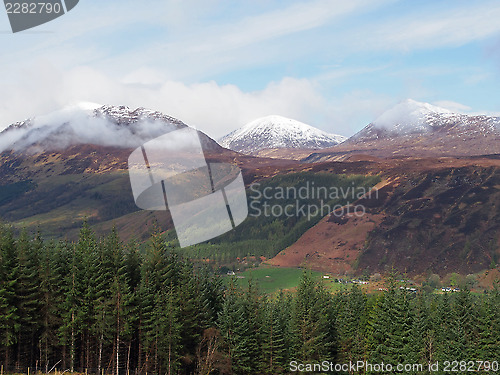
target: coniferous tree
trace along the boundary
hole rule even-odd
[[[373,363],[389,363],[393,365],[406,363],[411,353],[411,330],[413,318],[411,312],[408,298],[409,294],[404,290],[397,289],[392,282],[387,291],[382,294],[377,300],[371,311],[368,326],[368,349],[370,353],[369,360]]]
[[[39,287],[40,283],[39,272],[39,254],[40,250],[38,241],[33,243],[24,229],[20,235],[16,243],[16,251],[18,266],[16,288],[16,303],[18,308],[20,328],[18,333],[17,346],[17,364],[25,363],[32,367],[35,365],[37,353],[36,352],[36,336],[40,325],[39,316],[40,302]]]
[[[366,331],[367,315],[367,298],[356,284],[350,291],[338,294],[336,302],[339,307],[338,316],[339,344],[339,351],[341,354],[341,361],[348,362],[350,361],[355,362],[361,360],[365,360]]]
[[[289,362],[291,338],[290,329],[291,305],[291,299],[281,290],[276,299],[266,301],[264,308],[264,321],[262,325],[262,339],[263,343],[262,348],[266,373],[273,374],[281,374],[285,372]]]
[[[439,300],[433,315],[432,324],[435,330],[435,360],[441,362],[449,360],[452,358],[456,331],[452,329],[454,319],[454,315],[451,306],[449,294],[444,294]]]
[[[478,317],[476,314],[477,309],[473,297],[468,289],[463,289],[454,295],[453,312],[454,320],[451,328],[454,339],[454,342],[452,352],[453,358],[459,361],[463,360],[466,361],[478,359],[476,355],[476,344],[478,340],[478,334],[477,325]]]
[[[223,292],[223,283],[222,278],[217,275],[212,275],[206,266],[198,270],[197,276],[202,307],[203,319],[205,325],[204,328],[216,327],[218,316],[221,311],[224,297]]]
[[[0,340],[4,353],[4,364],[7,368],[10,364],[10,356],[12,345],[16,343],[18,333],[20,329],[20,318],[18,308],[16,304],[17,274],[18,266],[16,256],[16,251],[14,238],[11,230],[2,226],[0,229]]]
[[[61,299],[57,292],[58,287],[60,287],[55,271],[55,245],[52,243],[40,245],[40,286],[39,290],[40,296],[40,304],[39,317],[41,324],[41,329],[39,337],[40,365],[41,369],[47,373],[56,362],[60,361],[59,349],[57,331],[61,323],[60,312],[60,305]],[[41,242],[41,238],[37,234],[36,241]]]
[[[309,273],[304,272],[300,281],[297,291],[292,310],[291,322],[292,336],[292,358],[305,362],[312,361],[335,360],[336,344],[333,332],[335,321],[332,315],[331,297],[321,284],[315,282]]]
[[[431,296],[423,293],[418,293],[411,306],[413,313],[413,321],[410,332],[410,349],[406,363],[418,364],[422,364],[425,371],[424,373],[428,373],[428,363],[434,362],[434,349],[433,347],[435,338],[430,316],[429,307],[425,299],[431,299]],[[418,374],[422,372],[413,372],[411,373]]]
[[[231,278],[228,286],[225,292],[223,303],[218,319],[218,326],[220,330],[228,357],[229,365],[232,366],[234,359],[234,353],[237,341],[236,329],[238,310],[237,301],[241,298],[240,291],[237,289],[234,278]]]
[[[500,358],[500,290],[497,283],[493,290],[484,298],[479,312],[478,323],[478,336],[479,336],[477,348],[478,348],[477,357],[478,360],[487,360],[487,358]]]
[[[259,300],[258,291],[252,280],[249,280],[248,287],[237,302],[236,319],[235,321],[234,334],[236,338],[233,354],[235,372],[242,374],[251,374],[258,373],[261,367],[260,342],[261,341],[259,329],[261,320],[259,305]]]
[[[140,289],[141,307],[140,327],[141,333],[141,349],[145,354],[145,368],[157,372],[163,370],[173,374],[177,370],[181,344],[180,341],[181,331],[178,288],[181,282],[181,276],[182,265],[179,261],[177,255],[168,251],[160,233],[156,231],[152,234],[148,244],[143,264]]]

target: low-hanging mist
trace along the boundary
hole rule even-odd
[[[59,150],[78,144],[93,144],[97,145],[127,148],[135,148],[148,141],[161,135],[186,126],[182,121],[145,108],[131,109],[127,107],[102,106],[91,103],[81,103],[52,113],[12,124],[0,134],[0,151],[12,150],[17,151],[40,152]]]

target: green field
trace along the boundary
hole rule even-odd
[[[298,286],[300,278],[305,269],[293,268],[263,267],[259,267],[257,268],[252,268],[237,274],[236,282],[238,286],[245,287],[248,285],[248,281],[251,280],[257,284],[259,288],[259,290],[265,293],[273,293],[283,289],[291,289]],[[307,271],[320,281],[322,275],[320,272],[312,271]]]
[[[245,287],[248,285],[248,281],[251,280],[257,285],[260,291],[268,294],[272,294],[281,290],[296,288],[304,271],[311,273],[315,279],[323,282],[327,290],[334,292],[352,287],[352,284],[340,284],[334,282],[334,276],[330,279],[323,279],[322,277],[324,273],[316,271],[306,270],[299,268],[286,268],[262,266],[255,268],[247,269],[246,271],[236,273],[235,279],[238,286]]]

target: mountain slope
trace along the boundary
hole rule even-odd
[[[330,134],[318,129],[298,121],[279,116],[274,115],[257,119],[221,138],[219,142],[222,146],[241,153],[252,154],[264,149],[290,148],[299,149],[316,149],[330,147],[343,142],[346,138],[339,135]]]
[[[45,235],[57,237],[69,236],[80,227],[83,219],[87,218],[90,223],[98,226],[97,231],[112,226],[111,222],[120,219],[117,224],[125,230],[124,236],[134,235],[138,237],[147,232],[144,226],[152,220],[158,220],[165,229],[168,216],[165,212],[157,213],[141,211],[135,206],[128,174],[128,158],[133,149],[154,137],[189,126],[181,121],[156,111],[141,108],[133,109],[123,106],[104,106],[85,104],[65,108],[44,116],[39,116],[12,124],[0,133],[0,217],[12,223],[19,228],[40,229]],[[217,159],[232,160],[236,153],[222,148],[214,140],[199,131],[201,143],[208,160]]]
[[[293,244],[269,261],[272,265],[290,267],[305,267],[335,274],[360,274],[364,271],[369,273],[389,271],[393,269],[413,275],[432,273],[444,275],[454,272],[465,274],[478,272],[500,265],[500,158],[428,158],[382,159],[369,161],[320,163],[311,166],[312,171],[327,170],[332,174],[346,171],[380,175],[383,179],[371,194],[352,204],[364,207],[364,215],[347,214],[341,215],[341,210],[324,218]]]

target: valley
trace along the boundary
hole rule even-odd
[[[241,168],[246,188],[250,215],[244,223],[226,235],[181,250],[191,259],[220,267],[229,265],[246,256],[263,257],[269,265],[284,267],[301,267],[337,275],[352,275],[385,273],[393,269],[415,276],[430,273],[444,275],[456,272],[466,275],[497,267],[500,259],[500,157],[480,153],[483,149],[492,152],[498,135],[485,135],[480,140],[486,145],[482,150],[466,139],[467,148],[481,154],[475,156],[460,152],[459,148],[442,146],[436,148],[433,142],[416,142],[414,137],[438,138],[433,132],[436,125],[435,109],[409,100],[400,105],[411,108],[409,119],[417,122],[416,133],[373,135],[374,124],[335,147],[321,150],[289,147],[260,150],[257,157],[225,149],[205,135],[200,135],[208,162],[230,162]],[[38,231],[48,239],[75,239],[84,220],[99,234],[116,228],[123,240],[145,241],[154,225],[162,227],[168,246],[178,246],[172,220],[168,212],[141,211],[134,204],[127,169],[127,158],[133,148],[116,146],[112,141],[96,144],[84,139],[62,148],[53,147],[54,140],[62,137],[69,125],[38,125],[44,137],[33,142],[32,120],[15,124],[1,134],[24,131],[12,150],[5,150],[0,156],[0,216],[19,230]],[[146,125],[157,129],[188,126],[180,121],[154,111],[105,106],[83,112],[99,121],[109,121],[102,126],[128,134],[129,142],[139,143],[152,136],[140,129]],[[369,197],[344,199],[317,198],[295,199],[262,199],[255,203],[255,185],[261,189],[283,187],[298,189],[312,183],[325,189],[355,186],[373,190]],[[353,204],[363,208],[363,215],[337,215],[332,212],[319,212],[312,216],[300,206],[318,207],[322,204],[337,207]],[[278,206],[280,215],[262,215],[263,204]],[[298,213],[289,218],[282,208],[291,204]],[[442,137],[451,137],[448,124],[446,130],[438,129]],[[433,128],[424,126],[430,117]],[[381,118],[387,119],[394,115],[390,112]],[[447,113],[445,119],[458,119]],[[35,151],[42,146],[46,148],[44,152]]]

